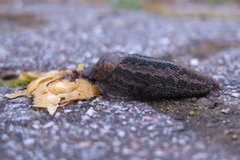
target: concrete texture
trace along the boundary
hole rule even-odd
[[[31,100],[26,98],[18,98],[10,101],[3,96],[7,93],[11,93],[20,88],[0,87],[0,151],[1,159],[34,159],[38,160],[47,159],[129,159],[133,160],[142,159],[172,159],[183,160],[187,159],[200,160],[235,160],[240,159],[240,125],[239,121],[240,111],[240,44],[240,20],[224,20],[218,19],[206,20],[186,18],[182,19],[163,17],[139,11],[114,11],[104,7],[64,4],[34,4],[21,7],[8,5],[0,6],[0,74],[2,79],[7,73],[16,74],[22,71],[36,70],[47,71],[54,69],[75,68],[76,63],[84,63],[88,67],[95,63],[104,52],[121,51],[146,55],[173,61],[191,66],[214,77],[222,85],[222,90],[200,99],[195,98],[175,101],[145,102],[131,101],[125,101],[117,99],[107,99],[100,97],[88,101],[73,103],[59,109],[54,116],[50,116],[46,110],[33,109]]]

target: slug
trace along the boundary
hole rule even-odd
[[[135,54],[126,54],[118,52],[112,53],[104,54],[92,68],[87,76],[90,80],[95,81],[98,86],[103,94],[112,97],[120,97],[149,100],[171,99],[182,98],[195,97],[199,97],[204,96],[208,94],[213,90],[219,89],[219,84],[213,79],[201,73],[187,67],[176,64],[171,62],[165,61],[160,60],[155,58],[143,56]]]

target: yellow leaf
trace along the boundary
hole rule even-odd
[[[76,83],[78,87],[72,92],[70,93],[60,94],[59,96],[65,100],[62,100],[63,103],[66,102],[80,100],[85,100],[89,99],[93,97],[99,96],[100,93],[98,88],[94,85],[91,84],[91,83],[84,79],[81,79],[76,82]]]
[[[52,107],[47,107],[47,109],[50,115],[54,115],[54,114],[56,111],[58,107],[59,106],[54,106]]]
[[[56,106],[58,106],[60,103],[61,98],[58,97],[58,96],[48,92],[47,93],[39,94],[34,96],[34,102],[33,106],[35,107],[42,108],[46,108]]]
[[[78,64],[77,67],[76,71],[77,69],[77,72],[82,72],[84,69],[84,64]]]
[[[46,82],[50,83],[51,82],[63,77],[66,73],[67,72],[61,71],[53,71],[51,72],[50,72],[47,74],[33,81],[28,85],[27,89],[27,93],[30,94],[37,88],[39,84]]]
[[[33,80],[41,76],[43,74],[39,72],[22,72],[19,76],[18,78],[21,80]]]
[[[6,97],[10,99],[12,99],[22,96],[26,96],[27,94],[26,90],[22,90],[24,91],[20,91],[13,93],[9,94],[5,94],[5,98]]]
[[[35,80],[30,83],[25,91],[18,93],[7,95],[5,96],[12,97],[25,96],[29,96],[33,97],[33,106],[35,107],[42,108],[46,108],[51,116],[52,115],[53,115],[59,106],[62,106],[67,104],[73,101],[80,100],[86,100],[99,95],[100,94],[99,89],[88,81],[84,79],[76,79],[75,81],[71,81],[66,78],[70,76],[74,77],[74,73],[71,71],[67,70],[65,71],[53,71],[46,74],[40,74],[43,75],[39,77]],[[24,74],[22,78],[26,78]]]
[[[68,93],[73,91],[74,90],[78,87],[76,84],[77,83],[71,82],[68,80],[62,79],[64,80],[61,80],[55,81],[49,84],[48,87],[49,91],[53,93],[54,94]]]

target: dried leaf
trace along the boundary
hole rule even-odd
[[[40,76],[41,76],[41,74],[37,72],[22,72],[19,76],[18,78],[9,79],[5,80],[0,79],[0,85],[6,85],[12,87],[18,87],[25,86],[27,85]]]
[[[76,83],[75,82],[71,82],[68,80],[63,80],[65,79],[59,81],[55,81],[49,84],[48,87],[49,91],[53,93],[54,94],[68,93],[73,91],[74,90],[78,87]]]
[[[22,96],[26,96],[27,94],[26,90],[22,90],[24,91],[19,91],[14,93],[8,94],[7,94],[4,96],[10,99],[12,99]]]
[[[86,100],[99,95],[99,89],[88,81],[84,79],[76,79],[75,81],[71,81],[67,79],[63,79],[70,76],[74,77],[74,75],[72,71],[67,70],[65,71],[53,71],[46,74],[41,74],[41,76],[35,80],[30,83],[27,88],[27,89],[19,93],[10,94],[6,95],[5,96],[11,99],[20,96],[26,96],[33,97],[33,106],[36,107],[41,108],[45,108],[48,110],[49,114],[53,115],[59,106],[62,106],[70,102],[78,100]],[[22,79],[26,77],[26,75],[22,75]]]
[[[27,80],[32,81],[41,76],[43,74],[39,72],[22,72],[19,76],[18,78],[21,80]]]
[[[50,115],[54,115],[54,114],[56,111],[58,107],[59,106],[54,106],[52,107],[47,107],[47,109]]]
[[[98,88],[94,85],[91,84],[91,83],[84,79],[80,79],[76,82],[77,88],[70,93],[66,93],[58,95],[62,98],[64,98],[65,99],[61,101],[64,103],[69,101],[82,100],[89,99],[96,96],[99,96],[100,93]]]
[[[37,88],[39,84],[46,82],[49,83],[58,79],[63,78],[66,73],[63,71],[52,71],[48,73],[41,77],[40,77],[37,79],[33,81],[29,84],[27,88],[27,92],[29,95]]]
[[[78,64],[77,67],[76,71],[78,72],[82,72],[83,71],[85,67],[84,68],[84,64]]]
[[[58,96],[48,92],[46,93],[39,94],[34,96],[34,101],[33,106],[39,108],[44,108],[58,106],[60,104],[61,100],[62,99],[58,97]]]

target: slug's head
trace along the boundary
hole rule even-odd
[[[117,66],[122,60],[124,58],[124,54],[122,53],[117,52],[113,53],[108,53],[103,55],[93,67],[89,74],[88,78],[92,80],[99,81],[99,82],[103,82],[107,81],[108,78],[112,73]]]

